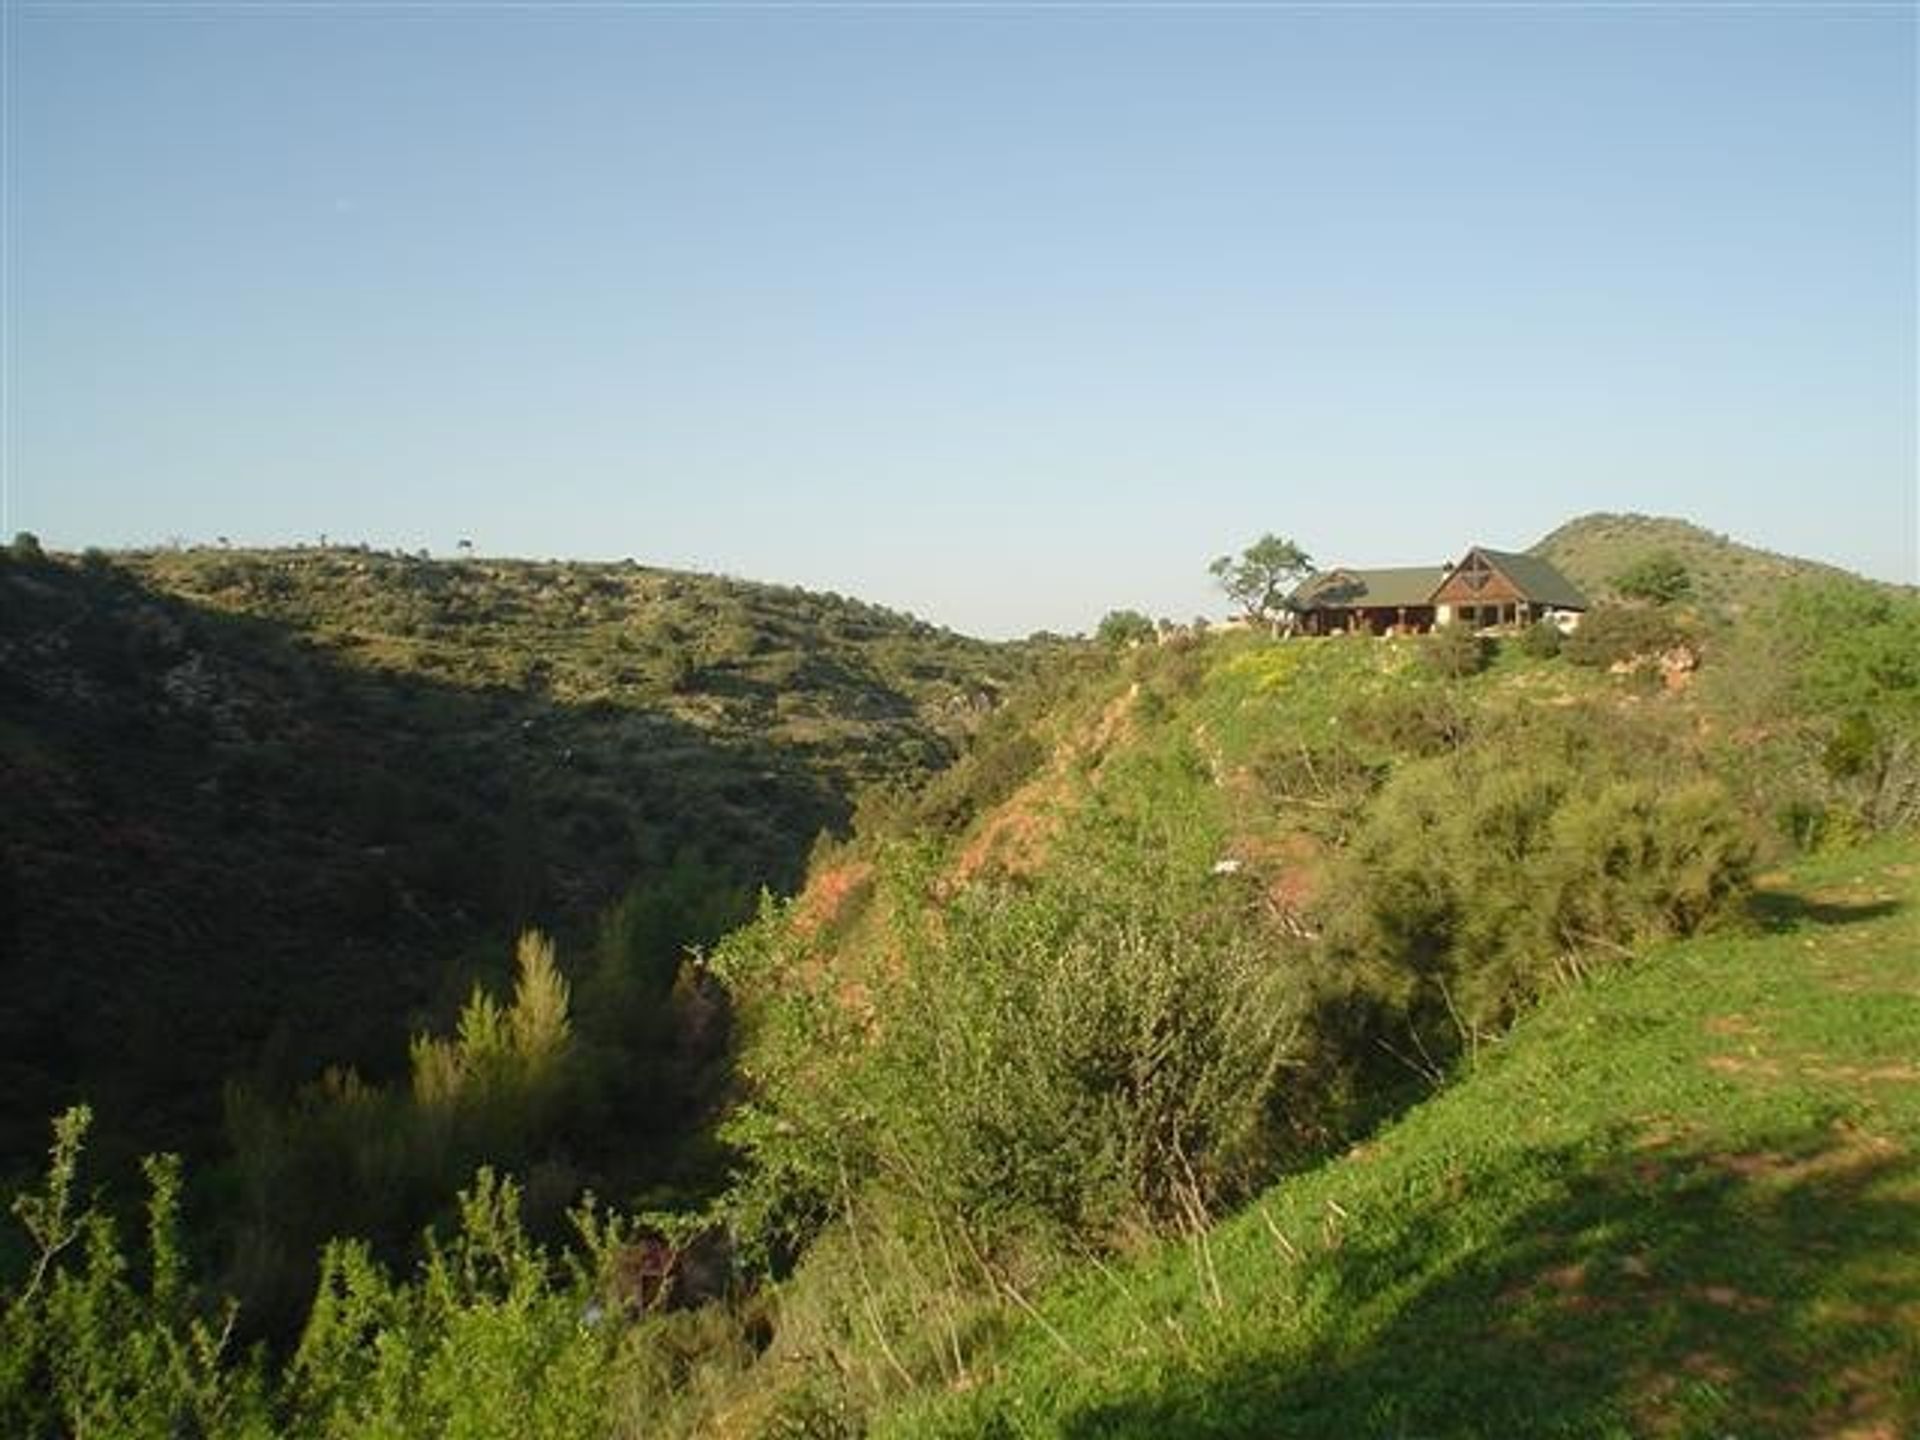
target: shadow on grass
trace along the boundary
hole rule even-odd
[[[1357,1235],[1321,1262],[1327,1314],[1350,1316],[1347,1339],[1306,1357],[1245,1350],[1156,1394],[1084,1409],[1062,1427],[1072,1437],[1230,1437],[1799,1436],[1897,1437],[1920,1432],[1920,1164],[1897,1146],[1839,1127],[1784,1136],[1739,1155],[1624,1142],[1603,1157],[1537,1151],[1516,1155],[1512,1172],[1478,1176],[1476,1190],[1554,1175],[1554,1198],[1519,1215],[1490,1241],[1464,1246],[1444,1211],[1373,1246]]]
[[[1793,891],[1764,890],[1755,892],[1746,902],[1749,916],[1771,934],[1789,932],[1809,925],[1840,926],[1880,919],[1899,912],[1903,907],[1897,900],[1877,900],[1855,903],[1824,901]]]

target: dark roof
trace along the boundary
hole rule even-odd
[[[1543,557],[1522,553],[1497,551],[1483,547],[1475,547],[1478,553],[1511,581],[1527,600],[1557,608],[1582,610],[1589,609],[1589,601],[1559,570]]]
[[[1433,593],[1451,571],[1442,565],[1375,569],[1338,568],[1314,574],[1297,585],[1288,602],[1296,610],[1332,609],[1336,610],[1369,607],[1414,607],[1430,605]]]

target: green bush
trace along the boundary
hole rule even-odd
[[[143,1164],[149,1190],[144,1276],[124,1251],[115,1221],[95,1204],[76,1205],[75,1182],[90,1111],[78,1106],[58,1118],[45,1187],[16,1198],[12,1208],[32,1242],[28,1271],[17,1292],[0,1294],[0,1428],[16,1436],[93,1435],[160,1440],[186,1434],[233,1440],[266,1440],[275,1435],[260,1356],[235,1354],[233,1302],[215,1303],[196,1294],[189,1281],[179,1224],[180,1168],[172,1157],[152,1157]]]
[[[1615,664],[1661,653],[1688,638],[1686,628],[1667,610],[1641,605],[1600,605],[1588,612],[1565,642],[1562,653],[1571,663],[1592,668],[1606,668]]]
[[[1110,611],[1100,620],[1095,637],[1100,644],[1111,649],[1122,649],[1133,645],[1154,643],[1157,633],[1154,622],[1142,612],[1122,609]]]
[[[1045,746],[1013,716],[1003,711],[990,719],[958,762],[929,782],[914,807],[914,818],[937,833],[952,834],[962,830],[976,817],[1004,801],[1044,765],[1048,753]]]
[[[1165,1228],[1234,1196],[1273,1162],[1276,1138],[1271,1121],[1289,1031],[1279,957],[1225,917],[1156,913],[1152,906],[1109,905],[1066,891],[972,895],[950,912],[938,938],[909,955],[905,980],[870,1071],[867,1091],[885,1165],[955,1222],[989,1236],[1037,1222],[1091,1242],[1136,1225]]]
[[[1663,606],[1688,598],[1693,592],[1693,579],[1684,561],[1671,551],[1659,551],[1645,556],[1614,577],[1613,583],[1620,596]]]
[[[1455,622],[1438,627],[1423,639],[1420,654],[1426,667],[1436,674],[1449,678],[1462,678],[1481,673],[1491,661],[1494,643],[1488,638],[1478,635],[1471,626]]]
[[[729,1131],[750,1156],[761,1188],[748,1202],[762,1229],[783,1229],[790,1245],[874,1184],[933,1225],[964,1233],[985,1253],[1050,1238],[1099,1246],[1128,1229],[1174,1227],[1237,1195],[1271,1167],[1279,1147],[1280,1071],[1291,1037],[1285,959],[1233,905],[1211,910],[1148,884],[1101,890],[1096,880],[964,893],[935,922],[913,895],[926,876],[894,875],[881,902],[894,916],[895,975],[871,1004],[887,1021],[873,1033],[832,986],[797,990],[791,981],[756,1006],[744,1065],[754,1100]],[[767,995],[770,977],[811,973],[805,949],[770,911],[755,932],[730,939],[717,963],[738,988]]]
[[[1727,754],[1727,772],[1756,791],[1756,803],[1774,811],[1789,834],[1809,846],[1838,843],[1850,836],[1920,825],[1920,598],[1857,581],[1838,580],[1789,586],[1771,609],[1749,620],[1733,635],[1720,680],[1711,687],[1715,703],[1742,728]]]
[[[1445,1055],[1501,1029],[1543,993],[1659,939],[1690,933],[1733,912],[1748,882],[1755,849],[1745,824],[1722,789],[1709,779],[1669,779],[1625,737],[1593,730],[1588,716],[1571,716],[1554,724],[1493,734],[1461,753],[1406,766],[1384,789],[1343,861],[1327,905],[1327,946],[1333,969],[1409,1022],[1428,1053]]]
[[[1520,652],[1529,658],[1538,660],[1551,659],[1561,654],[1565,643],[1565,637],[1560,629],[1550,621],[1539,621],[1522,631],[1517,642]]]

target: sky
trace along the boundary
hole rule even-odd
[[[856,594],[977,635],[1086,630],[1119,606],[1177,619],[1225,611],[1206,564],[1270,531],[1296,538],[1322,565],[1441,564],[1474,543],[1514,549],[1593,509],[1678,515],[1746,542],[1920,582],[1916,317],[1916,10],[1908,5],[1201,5],[43,4],[4,0],[3,531],[33,530],[48,547],[343,542],[412,550],[635,560]]]

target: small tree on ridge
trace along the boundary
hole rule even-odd
[[[1292,539],[1267,533],[1236,556],[1224,555],[1213,561],[1208,570],[1231,601],[1238,606],[1250,621],[1275,624],[1283,610],[1287,594],[1296,583],[1314,569],[1310,556]]]

